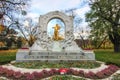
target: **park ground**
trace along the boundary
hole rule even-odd
[[[96,57],[96,61],[100,61],[105,63],[105,65],[114,65],[118,67],[120,67],[120,58],[119,60],[120,56],[120,53],[113,53],[115,52],[111,49],[94,49],[95,57]],[[16,57],[16,54],[18,50],[16,49],[12,50],[0,50],[0,66],[5,65],[11,62],[11,61],[15,61]],[[50,80],[62,80],[60,79],[66,80],[64,79],[69,80],[70,78],[70,80],[74,79],[75,80],[87,80],[83,78],[76,78],[71,76],[61,75],[63,76],[57,75],[59,76],[53,76],[53,79],[47,79]],[[75,70],[74,72],[74,69],[72,74],[74,74]],[[118,78],[119,78],[119,74],[117,77]],[[113,79],[116,79],[117,80],[116,77]],[[23,63],[22,65],[24,65],[26,67]],[[43,62],[42,64],[44,65]],[[48,64],[47,66],[49,66]],[[98,64],[97,66],[99,66]],[[34,67],[33,68],[34,70]]]

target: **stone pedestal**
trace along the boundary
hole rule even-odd
[[[85,54],[78,53],[66,52],[44,52],[34,51],[30,54],[29,55],[29,50],[19,50],[19,51],[16,56],[16,61],[20,62],[25,61],[62,61],[60,60],[65,61],[82,61],[86,60],[93,61],[95,60],[95,54],[93,52],[89,51],[85,52]]]
[[[52,52],[62,52],[62,48],[59,41],[54,41],[53,43]]]

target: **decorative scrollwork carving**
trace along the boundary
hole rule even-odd
[[[67,31],[66,33],[66,37],[64,41],[62,41],[62,47],[65,48],[71,46],[72,46],[72,41],[74,40],[74,36],[72,32],[73,31]]]

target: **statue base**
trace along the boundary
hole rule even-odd
[[[32,47],[29,49],[23,50],[25,49],[19,49],[17,54],[16,57],[16,61],[20,62],[25,61],[62,61],[60,60],[65,61],[82,61],[86,60],[91,61],[95,61],[95,53],[94,55],[93,51],[84,51],[80,48],[79,48],[74,41],[73,44],[75,44],[71,46],[66,48],[67,49],[62,49],[60,45],[60,42],[56,41],[54,41],[53,44],[53,46],[51,50],[43,49],[39,46],[39,49],[37,46],[39,45],[35,44],[37,45],[34,45],[33,49]]]

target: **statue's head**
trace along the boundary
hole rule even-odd
[[[55,25],[58,26],[58,24]]]

